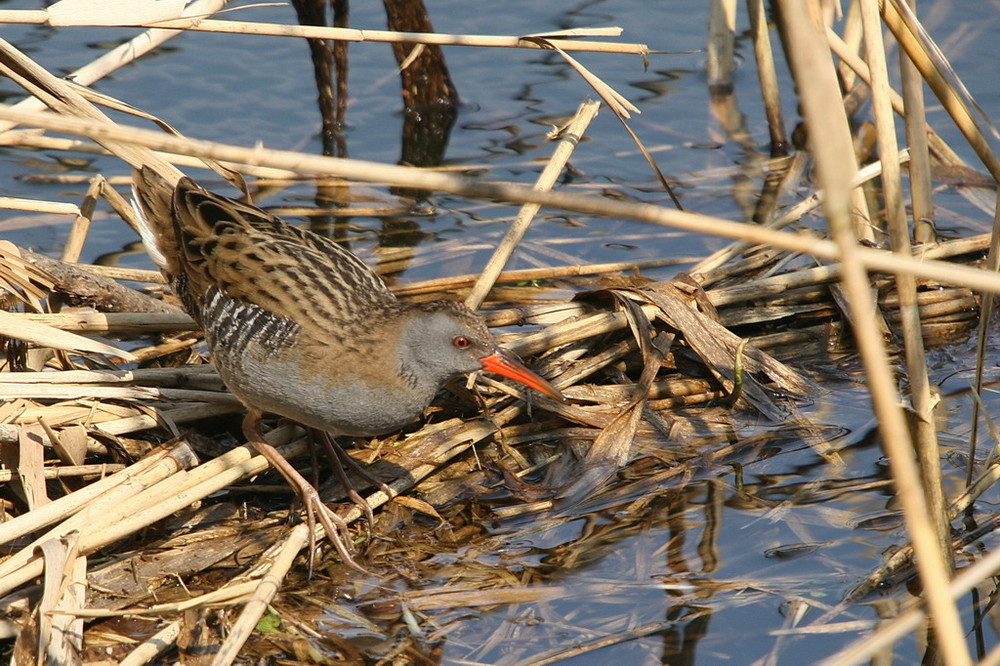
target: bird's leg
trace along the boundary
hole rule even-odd
[[[337,446],[334,451],[339,455],[341,460],[353,471],[371,484],[379,489],[391,500],[396,494],[388,484],[372,475],[365,467],[360,464],[341,447]]]
[[[316,437],[323,442],[332,466],[348,498],[364,512],[370,528],[374,529],[374,518],[372,509],[368,502],[360,495],[349,479],[344,469],[344,464],[368,482],[388,493],[391,492],[386,484],[375,478],[339,446],[327,432],[319,430],[314,430]]]
[[[360,571],[365,570],[356,563],[350,554],[343,535],[348,534],[348,527],[345,521],[322,502],[318,492],[281,454],[277,449],[264,440],[261,428],[261,412],[250,407],[243,423],[243,431],[248,440],[284,477],[302,499],[310,529],[310,571],[314,546],[312,542],[313,528],[317,514],[326,532],[326,536],[346,564]]]
[[[320,489],[319,468],[318,456],[313,436],[308,438],[308,439],[311,468],[311,484],[315,489]]]

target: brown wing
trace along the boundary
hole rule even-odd
[[[200,317],[201,304],[213,289],[240,303],[256,306],[278,317],[295,321],[308,331],[324,332],[362,322],[372,313],[394,305],[396,299],[377,275],[353,254],[323,236],[292,226],[260,209],[207,191],[184,177],[172,191],[171,213],[172,238],[160,244],[163,252],[172,251],[177,258],[177,269],[188,293],[193,316]],[[148,216],[157,215],[163,210],[161,189],[149,197],[141,185],[136,188]],[[156,232],[167,234],[159,221]],[[141,184],[148,178],[143,169]]]

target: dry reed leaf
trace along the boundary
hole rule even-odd
[[[411,509],[434,518],[442,523],[446,522],[433,506],[427,502],[418,498],[407,496],[398,496],[393,499],[394,502]]]
[[[29,320],[18,314],[0,311],[0,335],[29,342],[41,347],[48,347],[67,351],[100,353],[130,361],[136,359],[131,353],[111,345],[94,340],[69,332]]]
[[[0,447],[4,454],[4,462],[6,466],[17,471],[21,491],[30,511],[43,506],[49,503],[45,479],[42,473],[44,465],[44,450],[42,441],[45,437],[45,430],[39,425],[21,425],[18,430],[18,444],[16,450],[9,446]]]
[[[628,112],[641,113],[630,101],[611,87],[563,50],[552,41],[538,36],[533,36],[524,38],[558,52],[594,90],[615,114],[638,148],[678,210],[684,209],[653,157],[642,141],[629,125],[627,121],[631,117]]]
[[[40,302],[53,287],[53,278],[45,271],[22,258],[19,248],[9,241],[0,240],[0,287],[8,292],[21,299],[37,312],[42,310]]]
[[[626,315],[630,328],[642,354],[643,369],[628,405],[603,429],[588,450],[578,469],[573,470],[575,480],[558,492],[557,496],[574,506],[600,488],[615,473],[631,459],[636,437],[649,391],[673,340],[673,334],[660,334],[654,339],[652,326],[639,304],[623,293],[612,290],[608,292]]]
[[[78,535],[72,534],[63,538],[48,540],[39,546],[45,562],[42,597],[37,607],[38,634],[38,652],[40,660],[44,656],[45,663],[67,664],[76,662],[82,648],[83,632],[83,619],[75,616],[72,611],[84,605],[86,590],[86,557],[77,557]]]
[[[614,112],[621,117],[630,118],[629,112],[642,113],[630,101],[550,40],[539,37],[525,36],[525,40],[534,42],[544,47],[555,51],[560,54],[595,91]]]
[[[101,0],[97,2],[90,0],[61,0],[47,9],[48,25],[55,27],[70,26],[109,26],[138,25],[175,19],[183,16],[186,0]]]
[[[669,283],[660,283],[643,290],[632,290],[628,293],[658,307],[658,317],[683,334],[685,340],[705,363],[707,367],[729,391],[735,380],[733,361],[741,342],[740,338],[716,320],[690,307],[678,289]],[[809,380],[769,355],[751,346],[744,351],[745,376],[743,398],[756,409],[773,421],[782,421],[790,416],[791,404],[787,401],[780,405],[773,400],[768,390],[753,376],[762,373],[777,384],[782,392],[795,396],[807,395],[816,388]]]
[[[61,460],[67,464],[76,466],[83,465],[87,451],[87,435],[86,430],[82,425],[74,424],[57,433],[53,431],[48,431],[49,436],[52,441],[54,450]],[[41,423],[44,427],[47,423],[41,419]]]
[[[627,461],[636,439],[636,435],[643,412],[642,402],[634,402],[613,418],[609,424],[602,429],[582,461],[570,470],[566,470],[576,477],[574,481],[558,491],[557,498],[565,500],[565,505],[561,504],[560,508],[571,507],[586,499],[604,485]]]

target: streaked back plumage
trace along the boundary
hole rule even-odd
[[[141,237],[158,265],[168,275],[191,314],[202,323],[202,307],[215,289],[227,297],[324,333],[333,328],[349,333],[376,312],[397,308],[399,303],[382,281],[362,261],[330,239],[289,224],[263,210],[205,190],[186,177],[173,186],[148,168],[136,171],[135,195],[144,229]]]

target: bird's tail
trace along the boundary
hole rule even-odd
[[[148,254],[156,265],[169,277],[175,277],[181,274],[179,243],[173,215],[175,184],[171,183],[154,169],[142,166],[133,170],[132,206],[137,218],[137,230]]]

